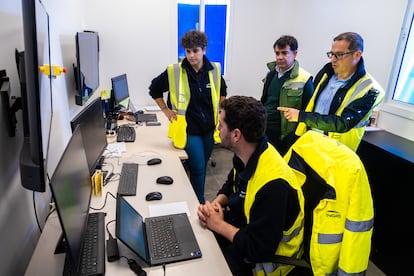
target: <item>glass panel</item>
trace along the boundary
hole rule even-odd
[[[414,105],[414,52],[411,50],[414,49],[414,33],[412,29],[414,14],[412,14],[411,19],[408,23],[409,27],[408,36],[407,42],[404,48],[404,52],[402,56],[402,60],[400,65],[398,77],[393,97],[394,100],[401,101],[410,104]]]
[[[180,43],[180,40],[184,33],[190,30],[195,29],[199,30],[203,28],[208,37],[208,42],[207,55],[210,61],[217,62],[221,64],[222,71],[223,75],[225,71],[225,57],[226,49],[227,27],[227,13],[230,0],[207,0],[203,1],[195,0],[177,0],[178,12],[178,59],[181,60],[185,57],[185,52]],[[205,22],[200,22],[200,13],[203,5],[204,5],[204,16],[202,16]]]
[[[226,25],[227,5],[205,5],[205,31],[208,37],[208,42],[207,55],[210,61],[220,62],[223,73],[225,70],[224,64],[225,66],[224,60],[226,41]]]
[[[185,52],[181,45],[180,41],[182,36],[188,31],[194,29],[199,29],[199,14],[200,6],[193,4],[182,4],[178,3],[178,56],[179,60],[185,59]]]

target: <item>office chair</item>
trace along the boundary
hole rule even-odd
[[[370,253],[374,214],[372,197],[368,178],[363,165],[357,154],[344,145],[318,132],[308,131],[295,142],[284,157],[299,179],[303,179],[302,188],[305,200],[304,240],[302,245],[304,254],[300,259],[278,256],[274,256],[270,262],[295,266],[295,271],[301,271],[292,275],[327,275],[342,270],[350,273],[365,272],[368,267]],[[341,237],[332,244],[324,244],[319,241],[324,236],[330,239]],[[352,229],[353,225],[365,225],[366,229]],[[317,263],[311,263],[310,259],[317,260]]]

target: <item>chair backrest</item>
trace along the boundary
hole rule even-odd
[[[368,179],[363,165],[356,153],[337,141],[315,131],[308,131],[295,142],[284,157],[301,182],[305,199],[304,250],[304,259],[310,262],[314,274],[327,274],[341,270],[348,272],[364,272],[368,266],[371,243],[371,239],[373,224],[373,203]],[[315,259],[322,263],[314,263]]]

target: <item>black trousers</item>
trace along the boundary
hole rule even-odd
[[[229,241],[220,235],[214,233],[214,234],[224,256],[229,267],[231,271],[234,276],[251,276],[255,274],[253,274],[254,264],[248,263],[245,261],[245,257],[240,253],[240,250],[236,249],[234,245]]]

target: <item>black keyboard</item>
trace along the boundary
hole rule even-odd
[[[105,275],[105,226],[104,221],[105,213],[101,212],[96,213],[90,213],[88,216],[88,222],[83,241],[83,246],[81,258],[80,269],[80,275]]]
[[[135,129],[134,127],[126,126],[119,126],[117,132],[117,142],[134,142],[135,140],[136,134]]]
[[[146,224],[150,226],[146,228],[150,230],[148,236],[150,240],[149,243],[152,248],[151,253],[153,259],[159,259],[166,258],[174,256],[178,256],[182,254],[181,250],[177,241],[176,235],[174,229],[174,220],[170,217],[162,217],[158,218],[152,218],[146,220]]]
[[[137,183],[138,171],[138,164],[136,163],[123,163],[122,166],[119,183],[118,186],[118,192],[117,190],[118,195],[131,196],[135,196],[136,194]]]
[[[138,112],[134,113],[135,118],[137,122],[157,122],[157,115],[154,113],[143,113]]]

